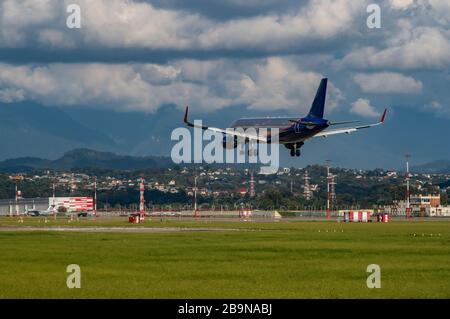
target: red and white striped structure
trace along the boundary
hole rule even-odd
[[[242,208],[239,212],[239,216],[242,218],[250,218],[252,215],[252,210],[249,208]]]
[[[76,212],[93,211],[94,207],[94,202],[93,197],[49,197],[49,206],[53,205],[57,211],[59,207],[63,207],[67,209],[67,212]]]
[[[15,175],[17,176],[12,176],[9,178],[15,182],[15,205],[16,215],[20,215],[19,206],[19,199],[23,198],[20,190],[18,190],[18,182],[24,180],[24,177],[21,175]],[[10,213],[11,217],[12,215],[12,210]]]
[[[145,189],[144,180],[145,179],[141,178],[140,185],[140,202],[139,211],[140,213],[144,213],[145,209],[145,202],[144,195]]]
[[[377,215],[377,222],[384,222],[386,223],[390,221],[390,215],[387,213],[382,213]]]
[[[371,211],[363,210],[361,211],[344,211],[344,221],[347,222],[369,222],[371,219]]]

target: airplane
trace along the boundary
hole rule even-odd
[[[50,216],[55,214],[56,210],[54,205],[50,205],[46,210],[27,210],[26,213],[27,215],[35,217],[40,216]]]
[[[320,137],[326,137],[338,134],[348,134],[363,129],[369,128],[383,124],[387,113],[387,109],[385,109],[379,122],[360,126],[334,129],[327,129],[331,126],[360,122],[358,121],[352,121],[332,122],[323,118],[325,103],[327,84],[328,79],[324,77],[321,81],[309,112],[306,116],[301,118],[283,117],[249,118],[242,118],[237,120],[230,125],[232,129],[240,128],[244,129],[253,128],[257,130],[261,128],[279,128],[278,143],[283,145],[289,150],[292,157],[301,155],[300,149],[308,139]],[[265,136],[244,133],[237,131],[229,131],[219,128],[197,125],[189,122],[188,117],[188,105],[185,110],[184,121],[189,127],[199,128],[224,134],[223,141],[224,148],[231,144],[235,149],[237,146],[238,138],[244,138],[246,143],[251,140],[260,143],[271,143],[271,137],[270,132]],[[228,143],[227,136],[234,138],[234,142]]]

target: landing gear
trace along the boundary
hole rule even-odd
[[[290,149],[290,155],[293,157],[300,157],[301,154],[300,149],[303,144],[304,143],[299,144],[289,144],[285,146]]]
[[[296,147],[290,149],[290,154],[293,158],[295,156],[299,157],[301,154],[300,149],[298,148],[294,148]]]

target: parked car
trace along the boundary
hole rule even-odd
[[[80,212],[76,215],[79,217],[90,217],[94,216],[93,212],[88,212],[84,211],[86,212]]]
[[[29,210],[25,213],[29,216],[35,217],[40,216],[40,211],[38,210]]]

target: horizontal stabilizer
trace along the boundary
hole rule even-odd
[[[387,109],[385,109],[381,117],[380,121],[376,123],[353,127],[336,129],[330,130],[325,130],[313,136],[314,137],[327,137],[332,135],[341,134],[346,133],[344,134],[349,134],[353,132],[355,132],[359,130],[369,128],[383,124],[385,120],[387,112]]]

